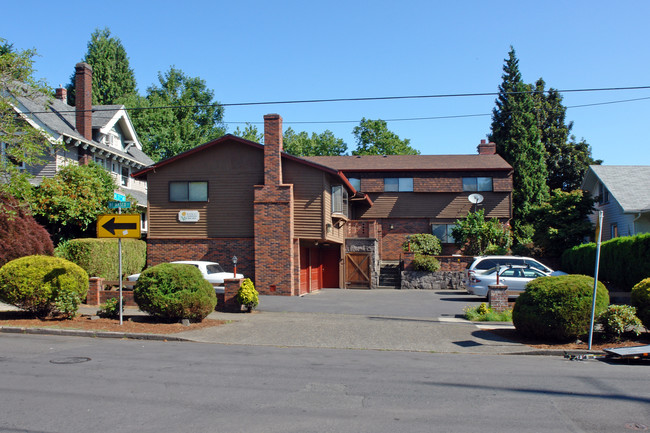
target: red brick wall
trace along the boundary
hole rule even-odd
[[[205,239],[147,239],[147,266],[153,266],[161,263],[180,260],[195,260],[214,261],[220,263],[224,270],[229,272],[233,271],[232,256],[238,256],[237,272],[255,281],[255,265],[254,242],[253,238],[209,238]]]
[[[382,219],[380,222],[382,231],[381,244],[381,248],[382,260],[399,260],[402,255],[402,244],[406,239],[406,235],[422,233],[430,233],[431,231],[428,218],[422,218],[418,219]]]
[[[255,186],[254,218],[255,235],[254,239],[256,276],[254,285],[260,294],[285,295],[296,295],[298,286],[295,282],[300,276],[295,275],[294,260],[293,207],[293,185],[273,185],[269,186]]]
[[[92,67],[86,63],[81,62],[76,64],[75,68],[76,72],[75,81],[76,90],[75,94],[76,106],[76,128],[78,132],[88,140],[92,140]]]

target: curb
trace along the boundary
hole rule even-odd
[[[98,332],[78,330],[55,329],[41,328],[11,327],[0,327],[0,333],[21,334],[53,335],[62,336],[72,336],[96,338],[134,339],[137,340],[164,341],[190,342],[191,340],[185,338],[154,334],[147,334],[127,333],[103,331]]]

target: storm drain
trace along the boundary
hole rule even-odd
[[[50,360],[49,362],[55,364],[74,364],[87,362],[91,360],[91,358],[85,357],[68,357],[64,358],[58,358]]]

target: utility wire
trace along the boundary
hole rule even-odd
[[[128,111],[135,111],[161,109],[197,108],[216,107],[255,106],[262,105],[279,105],[296,104],[319,103],[346,102],[378,101],[391,100],[418,99],[450,98],[465,97],[496,96],[503,94],[500,92],[486,92],[482,93],[469,93],[422,95],[398,96],[368,97],[319,99],[276,101],[249,102],[233,103],[216,103],[210,104],[188,105],[124,108]],[[505,92],[506,95],[547,93],[551,90],[561,93],[590,92],[634,90],[645,90],[650,89],[650,86],[634,86],[632,87],[617,87],[557,90],[552,89],[542,92],[534,90],[522,92]],[[25,114],[43,114],[48,113],[51,111],[32,111]],[[107,111],[114,111],[114,109],[107,109],[100,108],[91,110],[94,112]],[[58,113],[76,112],[76,110],[63,110]],[[470,117],[478,115],[466,115]]]

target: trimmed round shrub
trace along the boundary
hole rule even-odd
[[[81,302],[85,300],[89,284],[88,275],[81,267],[64,259],[48,256],[37,255],[23,257],[6,263],[0,270],[0,301],[10,304],[33,313],[40,317],[46,317],[52,315],[61,315],[67,317],[74,317]]]
[[[518,297],[513,310],[513,323],[518,332],[525,336],[560,341],[567,341],[588,334],[590,323],[594,282],[593,278],[582,275],[564,275],[555,277],[541,277],[529,282],[524,292]],[[596,316],[600,315],[607,307],[609,303],[609,293],[602,283],[598,281],[596,300]]]
[[[637,315],[647,329],[650,329],[650,278],[646,278],[638,283],[632,288],[631,295],[631,304],[637,308]]]
[[[416,253],[413,258],[412,264],[414,269],[417,271],[433,272],[437,272],[440,268],[440,263],[435,257],[428,255],[422,255]]]
[[[164,263],[147,269],[141,273],[133,291],[135,301],[141,310],[163,319],[172,320],[188,319],[194,322],[200,322],[214,310],[217,303],[215,291],[212,285],[206,280],[195,266],[184,264],[176,264]]]
[[[259,300],[258,293],[254,286],[253,282],[247,277],[243,282],[237,293],[235,298],[238,303],[245,306],[250,310],[254,308],[259,304]]]

